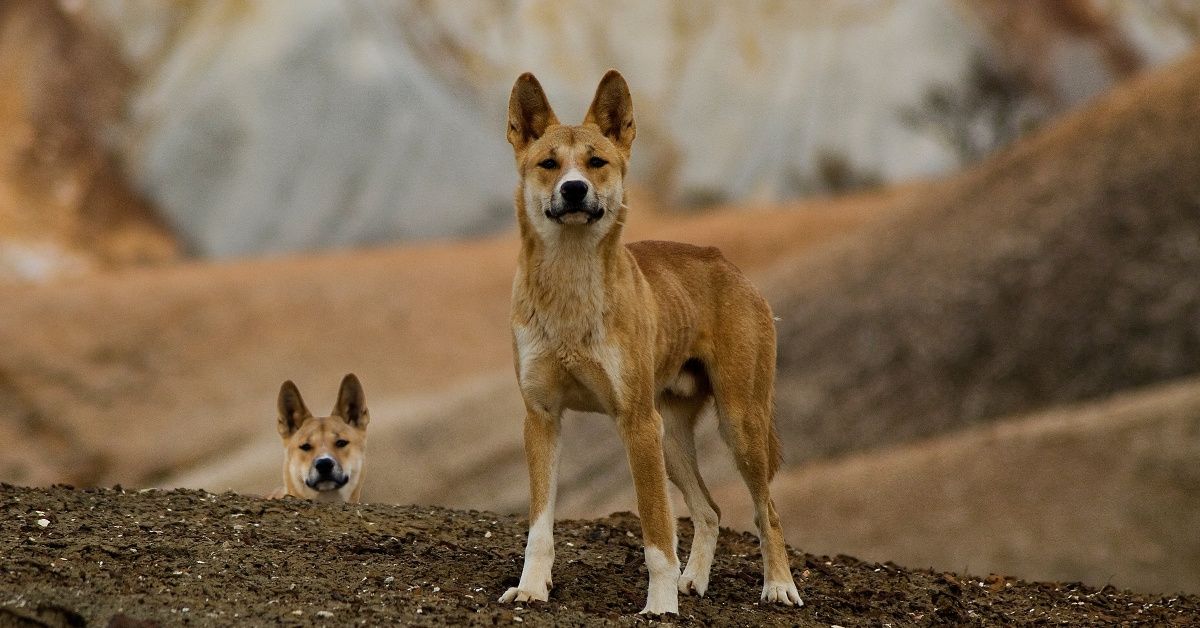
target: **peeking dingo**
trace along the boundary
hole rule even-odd
[[[336,404],[330,416],[314,417],[306,406],[295,384],[289,380],[282,385],[278,397],[278,429],[285,447],[283,474],[284,486],[273,493],[272,498],[287,495],[321,501],[359,502],[362,485],[365,437],[369,416],[362,387],[355,374],[347,374],[342,380]]]

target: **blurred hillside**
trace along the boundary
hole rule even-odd
[[[827,250],[783,265],[767,285],[779,313],[780,371],[778,402],[791,457],[825,456],[861,446],[865,435],[878,442],[908,439],[1046,405],[1089,398],[1200,371],[1200,180],[1200,156],[1194,131],[1200,128],[1200,57],[1194,55],[1149,78],[1135,81],[904,206],[891,218],[857,233]]]
[[[1142,68],[1180,54],[1196,36],[1186,4],[1071,1],[1021,4],[995,0],[927,0],[875,3],[577,2],[480,2],[232,0],[165,3],[154,0],[69,0],[70,14],[113,42],[134,72],[128,118],[115,143],[135,186],[156,204],[192,252],[224,256],[478,233],[509,225],[512,179],[509,150],[501,132],[510,81],[523,70],[538,74],[565,120],[579,119],[603,70],[621,67],[633,86],[640,126],[634,175],[671,203],[773,201],[931,176],[955,170]]]

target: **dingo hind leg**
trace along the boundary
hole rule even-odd
[[[773,393],[775,369],[775,336],[769,310],[764,302],[758,300],[766,314],[754,313],[755,318],[765,318],[765,324],[741,325],[715,337],[717,362],[708,365],[716,402],[720,433],[730,449],[752,499],[764,563],[764,583],[761,600],[799,606],[803,604],[794,583],[782,530],[768,487],[778,465],[779,445],[773,422],[774,406]],[[734,316],[729,316],[728,324],[736,324]]]

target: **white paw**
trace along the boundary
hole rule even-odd
[[[781,603],[788,606],[803,606],[803,602],[800,597],[794,582],[790,581],[784,582],[768,582],[764,585],[761,596],[761,600],[770,603]]]
[[[548,601],[549,589],[548,585],[540,588],[531,587],[527,588],[515,587],[510,588],[498,599],[502,603],[535,601],[544,602]]]
[[[673,553],[670,557],[657,548],[648,545],[645,549],[647,567],[649,574],[649,585],[647,591],[647,602],[641,613],[647,615],[678,614],[678,604],[680,575],[678,562]]]
[[[685,570],[678,582],[678,589],[680,593],[687,594],[695,593],[698,597],[704,597],[708,584],[709,574],[705,573],[699,574],[692,574]]]
[[[651,615],[678,614],[678,598],[667,601],[660,602],[653,600],[648,600],[646,607],[641,610],[639,614],[646,615]]]

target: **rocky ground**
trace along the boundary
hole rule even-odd
[[[556,587],[548,604],[499,605],[495,599],[518,580],[525,523],[515,516],[414,506],[366,505],[319,505],[293,500],[267,501],[231,493],[217,494],[187,490],[134,492],[117,489],[24,488],[0,484],[0,625],[39,626],[121,625],[347,624],[635,624],[650,621],[635,614],[642,604],[646,578],[636,517],[621,513],[591,521],[563,521],[558,525]],[[1067,583],[1033,583],[996,576],[979,577],[792,552],[792,567],[806,605],[802,609],[759,606],[759,556],[754,536],[723,531],[708,597],[683,599],[677,623],[713,625],[1045,625],[1194,625],[1200,621],[1200,596],[1161,597]],[[681,550],[686,553],[691,528],[681,524]]]

